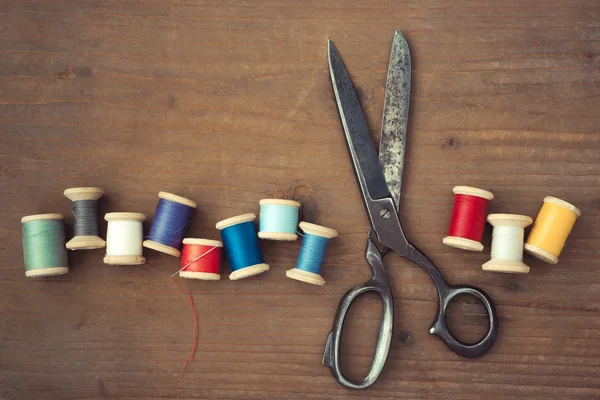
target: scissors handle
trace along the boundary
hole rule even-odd
[[[373,270],[373,276],[370,280],[351,289],[344,295],[340,301],[333,324],[332,330],[328,335],[322,362],[325,366],[329,367],[336,381],[346,387],[354,389],[364,389],[375,382],[383,370],[388,354],[391,343],[393,330],[393,295],[383,267],[381,254],[369,238],[367,246],[366,257]],[[341,369],[340,360],[340,345],[343,326],[347,312],[354,301],[361,295],[369,292],[374,292],[381,298],[383,305],[383,313],[381,322],[380,331],[372,364],[367,376],[360,380],[352,380],[345,377]]]
[[[463,357],[473,358],[483,356],[489,351],[496,341],[498,334],[499,321],[494,304],[490,297],[482,290],[476,287],[465,285],[447,286],[443,288],[438,287],[438,297],[439,295],[438,308],[434,320],[430,328],[430,333],[442,339],[449,348],[457,354]],[[487,334],[477,342],[472,344],[467,344],[460,341],[454,337],[448,327],[446,317],[447,309],[453,298],[462,294],[470,295],[475,297],[482,302],[488,315],[489,327]]]
[[[407,258],[416,263],[430,275],[436,287],[438,295],[438,308],[434,319],[430,328],[430,333],[442,339],[450,349],[460,356],[471,358],[479,357],[485,355],[495,343],[498,335],[499,325],[499,321],[495,306],[491,298],[481,289],[473,286],[465,285],[459,285],[453,286],[448,284],[443,277],[440,272],[427,257],[413,246],[409,244]],[[475,297],[482,302],[488,315],[489,327],[487,334],[477,342],[472,344],[467,344],[460,341],[454,337],[448,327],[447,322],[446,315],[448,307],[453,298],[462,294],[470,295]]]

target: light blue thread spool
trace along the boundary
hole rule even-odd
[[[216,224],[216,228],[221,231],[224,247],[232,272],[229,276],[230,280],[237,280],[242,279],[259,274],[269,269],[269,265],[264,263],[260,249],[256,229],[253,222],[256,218],[255,214],[249,213],[234,217],[221,221]]]
[[[65,245],[65,234],[63,218],[62,214],[40,214],[22,217],[24,263],[27,277],[41,277],[59,275],[68,273],[67,251]]]
[[[298,214],[300,203],[292,200],[270,199],[264,199],[259,202],[261,207],[260,214],[260,220],[259,224],[260,230],[258,234],[259,238],[264,239],[284,241],[292,241],[297,239]]]
[[[180,249],[194,210],[197,206],[196,202],[186,198],[166,192],[158,192],[159,202],[156,209],[156,213],[147,239],[143,243],[144,247],[159,251],[176,257],[180,257]]]
[[[301,222],[299,226],[304,232],[304,237],[298,258],[297,264],[295,268],[286,271],[286,277],[315,285],[323,286],[326,282],[320,274],[328,240],[338,235],[337,231],[329,228],[305,222]]]

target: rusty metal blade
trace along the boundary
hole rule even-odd
[[[406,149],[407,126],[409,113],[411,78],[411,63],[409,47],[403,35],[397,29],[393,40],[388,70],[379,153],[379,158],[389,190],[397,209],[400,202],[402,179]]]

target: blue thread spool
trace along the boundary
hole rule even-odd
[[[260,229],[258,234],[259,238],[264,239],[283,241],[292,241],[297,239],[298,214],[300,203],[292,200],[272,199],[262,199],[259,204],[261,205],[259,225]]]
[[[221,231],[221,235],[232,272],[229,276],[230,280],[238,280],[259,274],[268,270],[270,265],[264,263],[261,251],[259,246],[256,228],[253,222],[256,218],[255,214],[249,213],[234,217],[221,221],[216,224],[216,228]]]
[[[337,231],[329,228],[305,222],[300,222],[299,227],[304,231],[304,237],[298,258],[296,267],[287,271],[285,275],[289,278],[316,285],[323,286],[326,282],[320,274],[323,259],[324,259],[326,248],[328,241],[338,235]]]
[[[188,225],[191,220],[193,211],[197,206],[196,202],[189,199],[166,192],[158,192],[159,202],[156,209],[156,213],[147,240],[143,241],[143,246],[155,250],[177,257],[179,257],[183,239],[187,231]]]
[[[25,269],[27,277],[42,277],[60,275],[68,273],[68,267],[67,250],[65,246],[65,232],[63,218],[63,214],[38,214],[23,217],[21,220],[23,233],[23,248]]]

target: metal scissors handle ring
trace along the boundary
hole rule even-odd
[[[375,382],[383,370],[387,358],[393,335],[394,308],[392,291],[384,269],[381,253],[370,237],[367,242],[366,255],[367,260],[372,270],[372,275],[371,279],[350,289],[341,299],[335,317],[332,330],[328,335],[322,363],[330,368],[335,379],[343,386],[354,389],[363,389]],[[370,370],[364,379],[357,381],[346,378],[343,374],[340,363],[340,347],[342,331],[345,318],[351,305],[359,296],[369,292],[374,292],[381,298],[383,305],[383,312],[379,335],[373,360]]]
[[[462,357],[473,358],[482,356],[488,352],[495,342],[497,338],[499,326],[499,321],[495,306],[491,298],[482,289],[468,285],[449,285],[445,280],[440,272],[430,260],[421,252],[415,248],[412,244],[408,243],[408,251],[406,258],[414,262],[428,273],[436,286],[438,297],[438,304],[437,311],[429,331],[433,335],[437,336],[444,341],[447,346],[454,352]],[[475,297],[484,305],[488,318],[488,332],[480,340],[475,343],[471,344],[464,343],[454,337],[448,327],[446,317],[448,306],[455,297],[461,295],[470,295]]]

